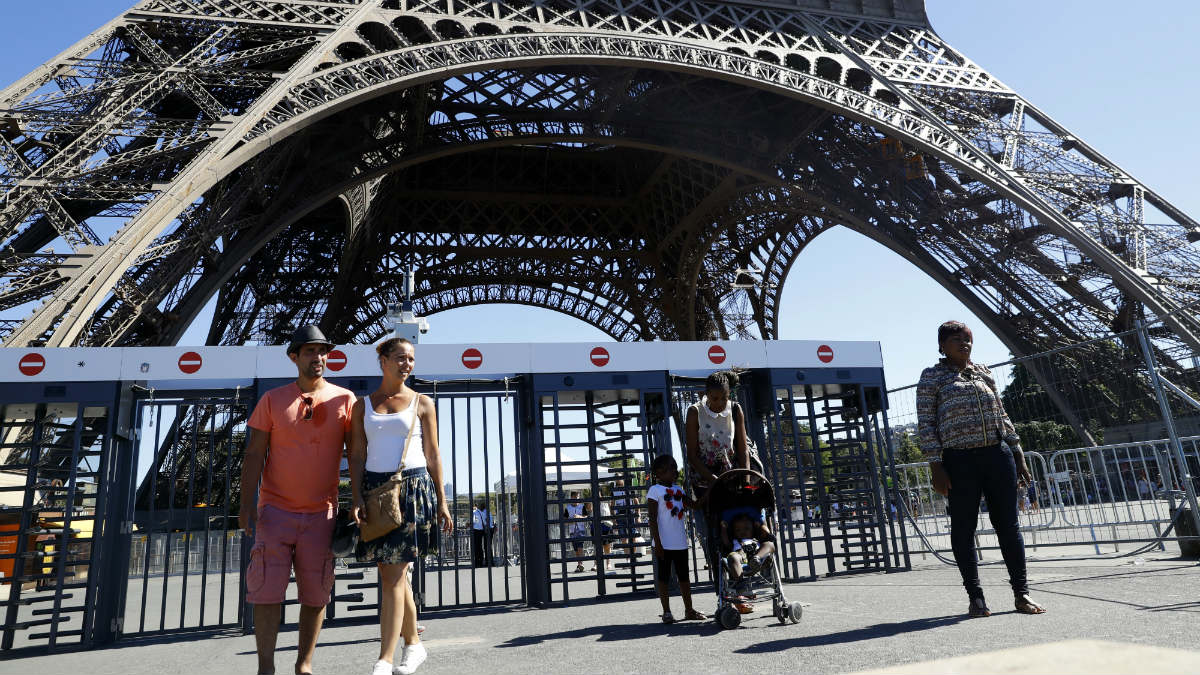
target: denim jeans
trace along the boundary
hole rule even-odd
[[[1019,530],[1017,499],[1017,478],[1015,462],[1011,450],[1002,443],[984,448],[948,449],[943,453],[943,465],[950,478],[951,488],[948,498],[951,522],[951,544],[964,586],[970,598],[982,598],[984,594],[979,579],[974,539],[977,527],[981,496],[987,499],[988,514],[994,529],[1015,595],[1027,593],[1028,587],[1023,539]]]

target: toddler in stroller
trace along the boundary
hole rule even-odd
[[[776,539],[766,525],[761,509],[757,510],[750,507],[735,507],[724,511],[720,521],[722,551],[729,551],[724,560],[732,589],[742,597],[753,598],[750,579],[762,572],[764,566],[771,564]],[[741,614],[753,611],[752,606],[740,599],[734,603]]]
[[[751,611],[753,604],[771,601],[776,618],[783,622],[798,623],[802,612],[801,602],[790,602],[784,597],[772,526],[775,510],[775,503],[772,487],[763,475],[748,469],[734,469],[721,474],[708,492],[706,508],[709,522],[715,525],[706,534],[714,557],[720,557],[724,564],[714,565],[718,602],[716,617],[722,628],[734,628],[740,624],[742,614]],[[760,592],[755,592],[756,582],[763,586]]]

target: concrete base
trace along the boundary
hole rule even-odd
[[[1180,649],[1095,640],[1068,640],[1017,648],[984,652],[960,657],[941,659],[879,669],[860,671],[854,675],[959,675],[965,673],[992,675],[1051,673],[1058,675],[1121,675],[1139,673],[1155,673],[1161,675],[1193,675],[1200,672],[1200,652]]]

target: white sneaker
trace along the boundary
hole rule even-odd
[[[393,664],[381,659],[374,664],[371,675],[392,675],[393,671]]]
[[[427,651],[421,643],[411,645],[406,645],[401,662],[393,668],[392,672],[396,675],[410,675],[427,659]]]

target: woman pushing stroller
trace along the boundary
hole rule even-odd
[[[750,465],[744,416],[741,406],[731,400],[730,393],[738,384],[739,378],[735,372],[726,370],[710,374],[705,381],[705,395],[688,409],[685,424],[689,481],[695,500],[704,502],[706,493],[720,475],[734,468],[750,469]],[[696,529],[704,535],[707,558],[711,567],[715,558],[708,549],[708,524],[701,508],[693,513]]]

